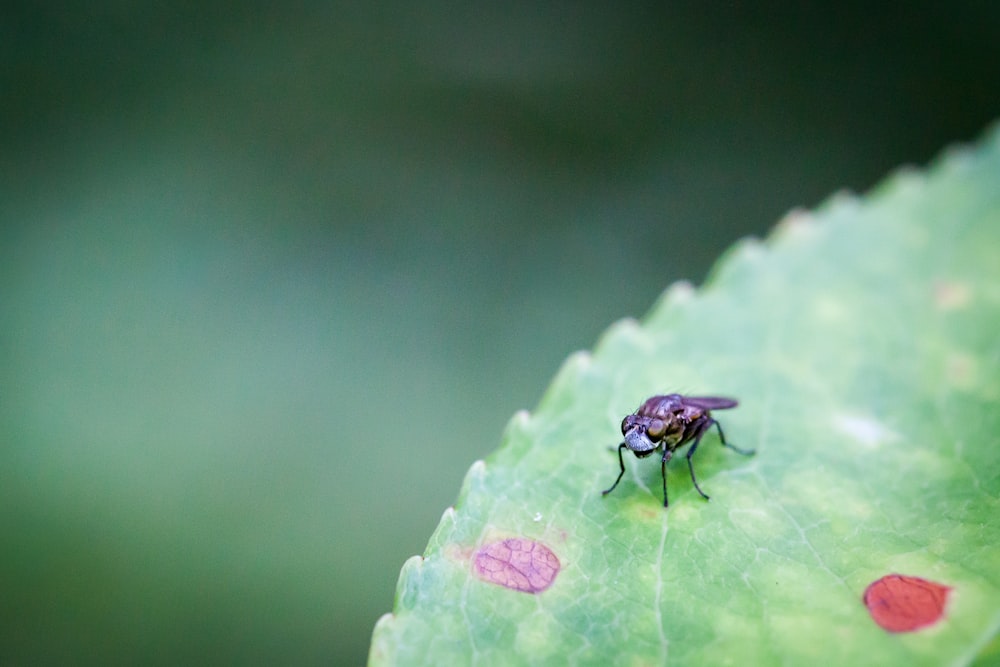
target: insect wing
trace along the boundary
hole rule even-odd
[[[683,403],[687,405],[705,410],[718,410],[732,408],[738,406],[738,401],[729,398],[721,397],[693,397],[683,396]]]

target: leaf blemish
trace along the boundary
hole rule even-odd
[[[936,307],[943,311],[959,309],[965,307],[971,301],[971,289],[969,285],[961,282],[939,281],[934,286],[934,302]]]
[[[895,433],[877,421],[869,417],[842,414],[834,417],[834,424],[837,430],[865,446],[872,447],[882,442],[895,438]]]
[[[951,385],[959,389],[970,390],[976,385],[976,364],[974,359],[967,354],[956,352],[949,354],[945,362],[945,374],[948,381]]]
[[[877,580],[868,586],[863,596],[863,600],[873,620],[881,627],[890,632],[911,632],[936,623],[944,616],[944,609],[951,587],[920,578],[896,574],[891,574]]]
[[[552,551],[542,543],[523,538],[510,538],[484,545],[476,552],[473,564],[475,574],[484,581],[515,590],[530,593],[539,593],[551,586],[561,568],[560,561]]]

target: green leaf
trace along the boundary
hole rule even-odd
[[[862,199],[838,194],[813,213],[790,213],[767,243],[741,241],[721,261],[703,290],[675,284],[641,324],[628,320],[613,325],[593,351],[570,356],[534,413],[514,416],[498,451],[470,469],[455,507],[446,511],[424,554],[406,561],[399,580],[395,607],[374,628],[371,664],[497,665],[954,664],[970,662],[1000,628],[1000,180],[1000,133],[997,128],[976,149],[950,150],[925,174],[903,169]],[[722,447],[714,430],[703,440],[693,464],[710,503],[695,492],[683,459],[669,464],[670,508],[663,510],[658,456],[626,459],[626,475],[612,494],[601,496],[618,473],[619,422],[650,395],[672,392],[739,397],[739,408],[715,413],[732,444],[758,450],[750,459]],[[894,572],[951,586],[943,621],[914,632],[893,634],[876,625],[861,599],[869,583]],[[476,577],[479,549],[509,538],[545,545],[560,561],[552,586],[539,593],[517,591]]]

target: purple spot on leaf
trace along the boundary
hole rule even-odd
[[[559,560],[549,548],[539,542],[520,538],[509,538],[504,540],[485,545],[476,552],[474,563],[475,574],[482,580],[522,592],[538,593],[548,588],[553,582],[561,567]]]

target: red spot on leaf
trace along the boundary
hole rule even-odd
[[[916,577],[912,577],[896,574],[892,574],[881,578],[869,585],[864,594],[863,600],[874,621],[884,629],[890,632],[911,632],[935,623],[943,617],[946,602],[950,587]]]
[[[482,580],[522,592],[536,593],[546,590],[553,582],[560,569],[561,565],[555,554],[542,543],[520,538],[511,538],[485,545],[477,551],[474,561],[475,574]]]

